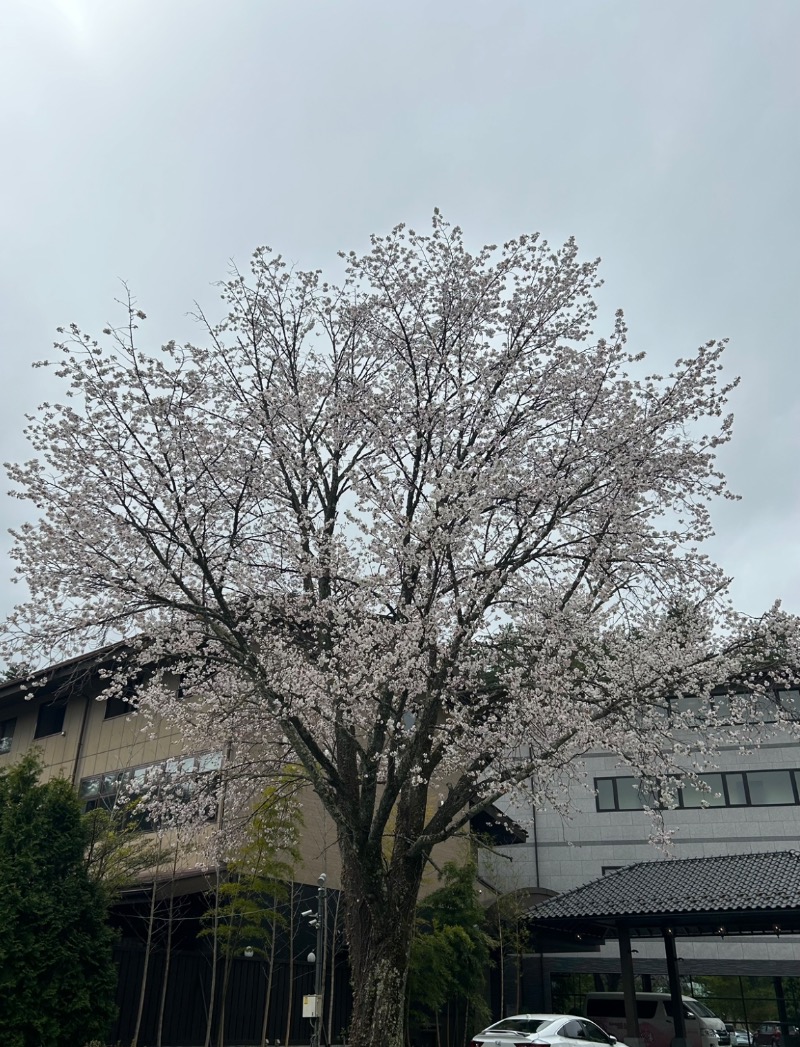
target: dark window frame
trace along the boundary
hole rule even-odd
[[[84,814],[101,806],[110,811],[116,810],[124,811],[128,820],[135,822],[138,829],[145,832],[153,831],[156,827],[144,811],[137,811],[136,790],[124,799],[124,803],[116,804],[120,789],[126,787],[138,777],[146,778],[148,772],[157,770],[169,772],[169,764],[184,764],[191,761],[190,773],[197,779],[215,775],[219,782],[219,769],[223,760],[221,751],[210,750],[202,753],[164,759],[121,770],[108,771],[80,778],[78,789],[79,798],[82,802]],[[208,816],[208,822],[217,822],[220,804],[216,803],[213,815]],[[98,783],[97,790],[89,794],[93,783]]]
[[[47,737],[64,733],[64,725],[66,709],[66,702],[44,702],[38,707],[36,728],[34,734],[35,739]]]
[[[124,696],[119,695],[115,695],[105,700],[104,721],[124,715],[136,712],[136,707],[127,700]]]
[[[676,793],[677,803],[675,807],[661,809],[676,810],[707,810],[785,807],[800,806],[800,769],[792,768],[768,768],[763,770],[709,771],[709,774],[719,775],[722,787],[721,792],[724,803],[707,807],[692,805],[684,806],[683,789],[678,789]],[[773,803],[755,803],[752,798],[748,775],[767,775],[773,773],[788,774],[793,800]],[[626,784],[637,780],[633,776],[601,776],[594,779],[596,809],[598,813],[617,813],[635,810],[644,810],[643,806],[639,808],[621,807],[619,801],[618,781]],[[598,785],[600,781],[611,782],[614,806],[601,806]],[[732,802],[728,779],[741,775],[744,802]]]

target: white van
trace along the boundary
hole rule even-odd
[[[644,993],[636,994],[640,1036],[646,1047],[669,1047],[675,1035],[672,1013],[672,1002],[669,993]],[[688,1047],[730,1047],[730,1035],[723,1022],[702,1003],[690,997],[683,996],[684,1014]],[[619,1040],[624,1041],[627,1035],[624,994],[620,993],[587,993],[584,1015]]]

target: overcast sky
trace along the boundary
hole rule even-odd
[[[305,268],[329,266],[339,249],[365,249],[370,232],[383,232],[401,220],[421,229],[437,205],[475,246],[536,229],[554,243],[574,233],[586,257],[603,256],[605,315],[622,305],[631,329],[631,348],[647,350],[657,370],[711,337],[729,336],[728,372],[743,378],[734,398],[735,436],[722,461],[740,501],[717,506],[713,555],[734,576],[733,595],[740,609],[756,614],[778,597],[800,612],[798,325],[800,150],[800,4],[795,0],[585,0],[319,0],[3,0],[0,4],[0,247],[1,461],[25,457],[24,413],[55,393],[44,372],[29,365],[49,354],[56,326],[73,321],[93,331],[115,316],[113,301],[124,278],[149,316],[147,331],[156,342],[197,336],[188,314],[196,299],[214,316],[217,281],[233,259],[244,266],[254,246],[267,242]],[[0,545],[0,617],[14,602],[7,538]],[[1,495],[2,530],[23,520],[26,507]]]

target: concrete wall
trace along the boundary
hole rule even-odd
[[[562,893],[601,877],[604,867],[664,859],[667,855],[648,841],[654,824],[644,811],[598,811],[593,790],[593,778],[632,774],[616,755],[598,751],[585,757],[586,782],[569,785],[570,817],[551,810],[536,810],[534,832],[530,811],[523,821],[529,833],[527,842],[499,848],[496,855],[482,854],[481,873],[493,884],[506,891],[535,886]],[[795,849],[800,848],[800,805],[782,806],[721,807],[664,811],[664,826],[675,831],[670,855],[682,858]],[[683,972],[762,974],[800,970],[797,941],[785,938],[729,938],[678,941]],[[743,752],[732,746],[719,750],[710,771],[732,771],[800,769],[800,744],[784,736]],[[544,956],[544,970],[588,971],[619,970],[616,942],[603,947],[600,953]],[[637,940],[635,962],[642,970],[663,970],[663,944]]]
[[[524,820],[529,833],[528,842],[497,849],[512,861],[483,858],[484,865],[506,890],[535,885],[562,893],[603,875],[603,867],[660,859],[666,855],[648,842],[654,824],[644,811],[598,811],[593,793],[593,778],[631,774],[616,755],[600,752],[585,757],[586,782],[569,785],[570,813],[569,817],[548,809],[535,812],[535,833],[530,815]],[[800,806],[757,806],[664,811],[665,828],[675,830],[671,854],[677,858],[791,849],[800,846]],[[732,746],[718,752],[712,771],[800,769],[800,745],[787,739],[766,742],[762,747],[742,753]],[[539,882],[535,883],[537,858]]]

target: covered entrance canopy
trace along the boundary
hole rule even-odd
[[[675,938],[682,937],[800,934],[800,851],[773,852],[644,862],[613,871],[599,879],[529,909],[525,917],[531,929],[558,932],[577,941],[595,942],[618,938],[629,1037],[639,1039],[630,938],[661,938],[664,943],[677,1040],[685,1040],[686,1034],[676,956]],[[788,1024],[785,1014],[779,1014],[782,1024]]]

